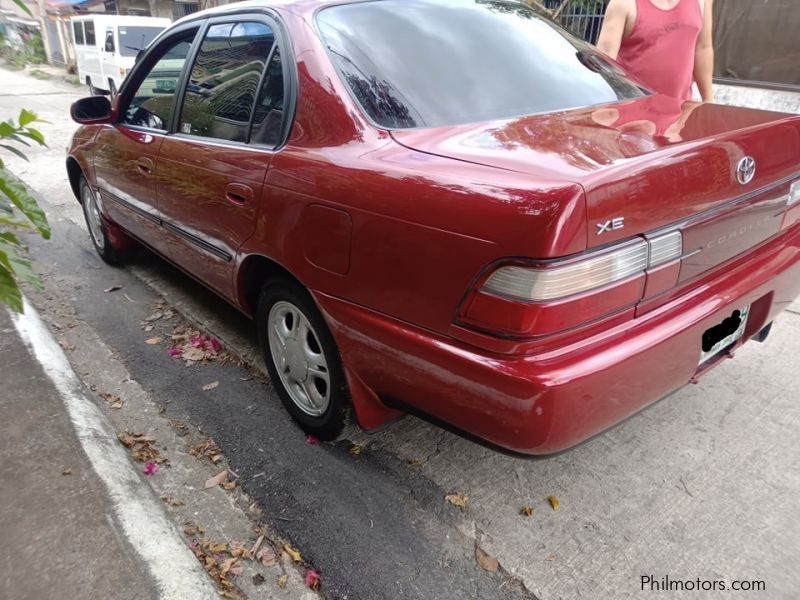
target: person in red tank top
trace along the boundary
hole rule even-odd
[[[690,100],[692,82],[696,82],[703,101],[712,101],[713,50],[712,39],[712,0],[610,0],[597,46],[602,51],[619,62],[625,69],[653,91],[682,100]]]

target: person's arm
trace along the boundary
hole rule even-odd
[[[709,102],[713,101],[713,94],[712,83],[714,64],[714,55],[712,29],[712,24],[713,0],[703,0],[704,4],[703,19],[702,29],[699,35],[695,51],[694,70],[694,79],[697,84],[701,97],[704,102]]]
[[[618,54],[621,43],[625,34],[630,12],[629,0],[610,0],[605,15],[603,23],[597,44],[598,49],[613,59],[617,59]]]

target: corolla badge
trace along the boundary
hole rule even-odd
[[[746,156],[740,160],[737,166],[736,175],[738,182],[743,185],[748,184],[754,178],[756,170],[756,164],[754,159],[750,156]]]

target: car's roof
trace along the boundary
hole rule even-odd
[[[219,6],[193,13],[175,22],[186,22],[200,18],[204,18],[240,12],[255,9],[274,8],[280,10],[291,10],[303,14],[314,10],[322,6],[330,4],[338,4],[347,3],[348,0],[246,0]]]

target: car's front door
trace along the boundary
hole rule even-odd
[[[146,243],[163,252],[168,252],[162,240],[160,216],[156,202],[155,167],[159,151],[171,121],[179,79],[198,28],[183,30],[165,40],[146,58],[146,62],[132,74],[133,78],[119,99],[120,114],[118,122],[103,127],[96,138],[95,166],[95,179],[102,205],[102,212]]]
[[[283,97],[284,83],[275,23],[260,16],[216,18],[210,22],[195,55],[174,130],[162,143],[156,171],[158,201],[173,261],[225,296],[233,297],[232,276],[236,252],[255,229],[262,187],[273,152],[279,141],[283,116]]]

